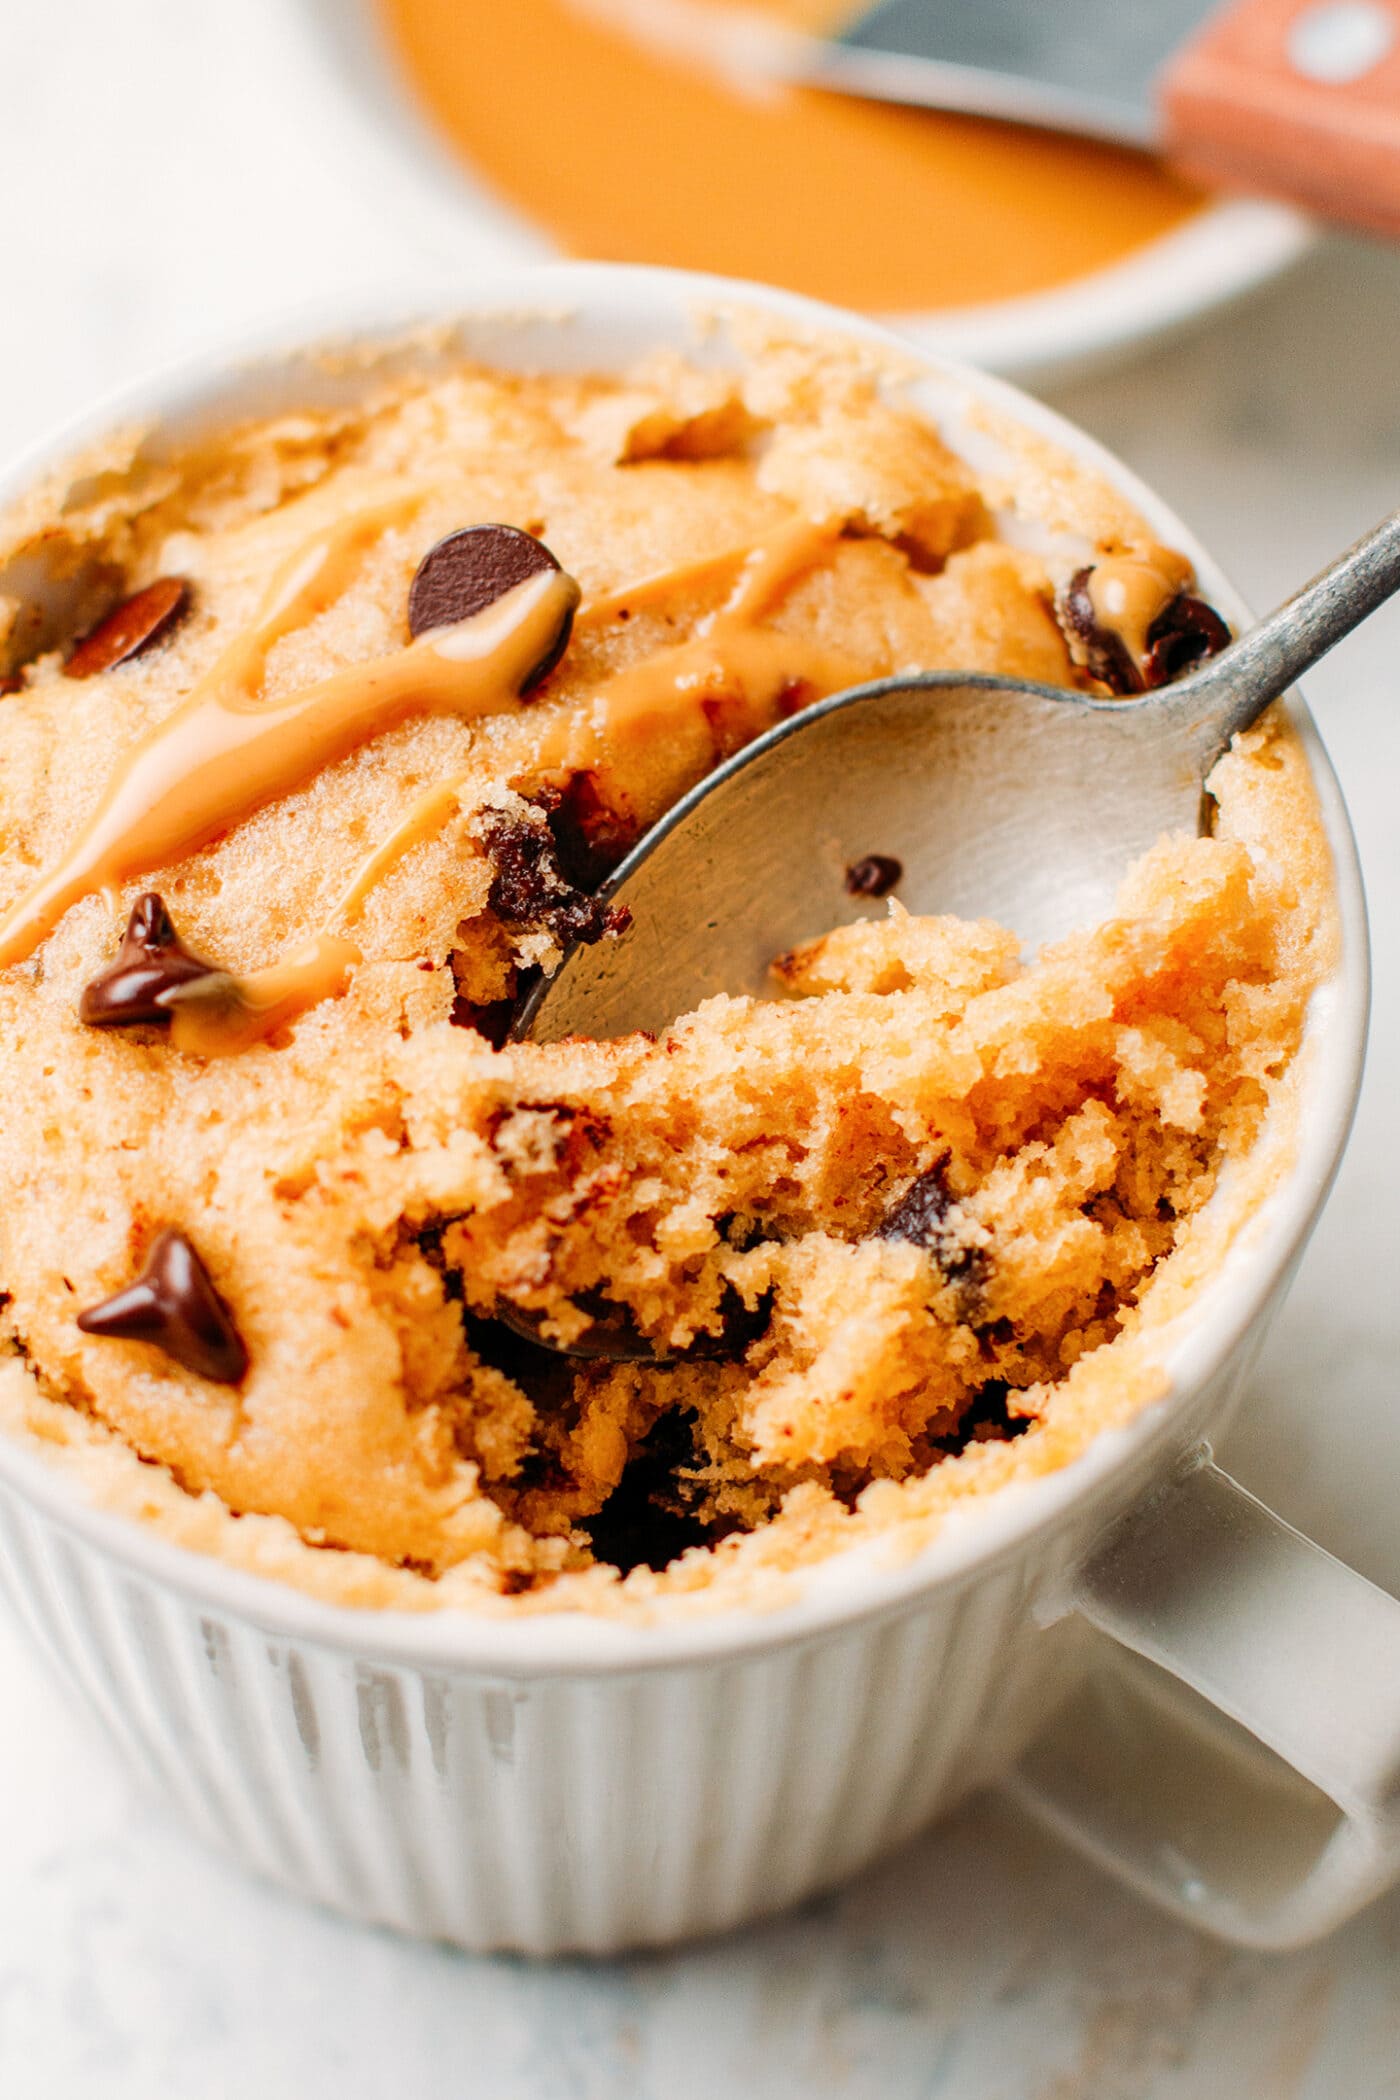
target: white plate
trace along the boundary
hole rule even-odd
[[[1128,355],[1137,346],[1179,330],[1251,292],[1296,263],[1318,238],[1311,222],[1286,205],[1241,198],[1220,201],[1117,264],[1043,293],[987,305],[895,318],[894,324],[928,348],[1021,380],[1070,377]]]
[[[1312,223],[1288,206],[1240,197],[1220,201],[1116,264],[1045,292],[990,304],[884,317],[924,347],[1018,379],[1065,378],[1122,358],[1139,345],[1183,328],[1267,283],[1299,260],[1317,239]],[[478,183],[431,129],[380,30],[372,0],[299,0],[350,95],[360,122],[369,124],[441,194],[448,191],[464,214],[514,236],[520,257],[550,257],[558,252],[539,228]]]

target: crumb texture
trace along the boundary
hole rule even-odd
[[[515,1003],[569,941],[616,938],[627,922],[593,893],[640,832],[725,755],[822,693],[908,667],[993,669],[1102,691],[1102,662],[1061,609],[1096,563],[1165,562],[1119,499],[1041,445],[975,473],[862,351],[828,340],[770,342],[723,371],[660,355],[618,378],[519,377],[452,363],[415,379],[368,374],[358,409],[265,420],[156,463],[134,444],[16,506],[0,554],[21,577],[40,546],[84,580],[67,632],[6,600],[13,689],[0,696],[0,912],[12,912],[89,823],[115,772],[262,623],[255,705],[270,709],[409,648],[408,593],[427,550],[467,525],[504,524],[542,540],[582,594],[562,656],[542,680],[467,713],[411,710],[164,864],[71,903],[34,951],[0,971],[0,1042],[12,1111],[0,1125],[1,1420],[107,1500],[189,1543],[351,1602],[627,1612],[739,1602],[849,1542],[897,1533],[917,1544],[956,1501],[1053,1468],[1161,1391],[1161,1341],[1289,1165],[1308,1002],[1335,962],[1329,863],[1303,752],[1281,718],[1244,735],[1213,776],[1214,836],[1165,839],[1127,876],[1113,916],[1028,959],[1012,929],[905,913],[894,872],[866,882],[867,916],[774,959],[772,998],[714,998],[659,1039],[504,1046]],[[141,1334],[82,1330],[77,1318],[126,1290],[176,1231],[235,1336],[212,1377]],[[336,584],[270,639],[268,586],[357,520]],[[236,1048],[187,1016],[238,1011]]]

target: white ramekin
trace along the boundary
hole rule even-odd
[[[1335,861],[1343,934],[1341,969],[1315,1001],[1299,1155],[1292,1175],[1224,1264],[1170,1358],[1171,1394],[1061,1470],[955,1515],[919,1556],[898,1564],[865,1549],[813,1568],[789,1608],[644,1627],[562,1614],[514,1622],[343,1609],[197,1554],[85,1502],[36,1448],[0,1440],[0,1582],[21,1618],[130,1759],[208,1835],[257,1869],[346,1913],[481,1949],[610,1951],[729,1927],[836,1882],[1013,1766],[1058,1712],[1061,1725],[1013,1783],[1039,1813],[1151,1893],[1235,1938],[1279,1945],[1322,1931],[1398,1871],[1387,1802],[1400,1744],[1400,1608],[1289,1532],[1202,1459],[1283,1291],[1341,1155],[1359,1083],[1368,999],[1364,906],[1354,847],[1337,785],[1306,712],[1297,704]],[[892,343],[881,329],[790,295],[667,271],[572,263],[519,269],[464,288],[452,314],[456,340],[490,361],[539,368],[612,368],[657,345],[695,346],[708,311],[734,305]],[[1147,1763],[1078,1765],[1063,1720],[1083,1675],[1091,1621],[1182,1679],[1259,1738],[1210,1748],[1246,1805],[1224,1847],[1141,1779]],[[3,476],[0,502],[106,428],[138,421],[175,434],[229,416],[351,395],[365,382],[355,359],[330,367],[273,346],[247,346],[122,395]],[[1185,525],[1092,441],[998,380],[926,359],[928,408],[943,417],[987,402],[1105,472],[1196,565],[1208,592],[1237,621],[1246,609]],[[318,338],[367,346],[402,338],[405,318],[339,316]],[[1292,1866],[1280,1867],[1279,1803],[1305,1839]],[[1302,1775],[1296,1815],[1275,1752]]]

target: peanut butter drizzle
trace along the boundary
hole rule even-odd
[[[294,553],[273,580],[255,625],[235,640],[177,710],[144,736],[115,774],[93,819],[65,859],[38,882],[0,924],[0,967],[26,958],[79,897],[188,855],[262,806],[298,788],[323,768],[416,713],[488,714],[514,702],[523,681],[546,651],[578,592],[571,578],[554,570],[529,579],[475,616],[424,635],[400,651],[340,671],[279,702],[258,698],[270,651],[280,638],[314,618],[339,596],[377,537],[422,503],[421,491],[349,517]]]
[[[691,640],[661,652],[618,674],[599,691],[585,719],[559,722],[545,739],[540,758],[541,770],[595,764],[622,745],[659,735],[679,707],[703,709],[708,701],[733,703],[746,739],[765,727],[786,687],[803,686],[812,700],[861,681],[862,667],[834,648],[762,625],[778,599],[828,554],[841,534],[841,519],[799,519],[782,526],[739,559],[740,573],[731,595]],[[657,575],[629,593],[613,593],[591,608],[596,619],[607,604],[620,609],[662,591],[665,579]],[[671,583],[689,582],[733,563],[734,557],[724,554],[671,572]]]
[[[650,733],[658,715],[673,713],[677,700],[694,706],[722,691],[757,709],[770,704],[784,685],[798,678],[818,689],[835,690],[858,679],[860,668],[826,648],[758,626],[777,600],[830,551],[841,531],[840,521],[799,519],[783,525],[757,545],[736,547],[638,579],[634,584],[594,598],[580,610],[576,625],[605,625],[620,613],[739,571],[738,582],[702,637],[660,654],[609,682],[597,696],[586,732],[592,750],[621,736]],[[339,996],[361,955],[351,942],[325,934],[306,955],[240,979],[221,975],[194,983],[173,1003],[172,1040],[177,1049],[207,1057],[231,1053],[261,1039],[324,998]],[[416,844],[434,835],[458,812],[466,774],[423,792],[385,839],[366,856],[331,914],[332,922],[355,923],[370,892]],[[550,751],[562,740],[546,738]]]
[[[363,960],[360,950],[349,940],[323,933],[305,949],[285,961],[239,976],[217,971],[180,987],[170,996],[170,1040],[177,1051],[207,1059],[234,1054],[278,1031],[308,1009],[345,991],[353,968]]]
[[[597,696],[585,734],[593,751],[621,736],[652,734],[659,718],[674,713],[677,701],[695,706],[723,691],[758,712],[795,678],[822,690],[836,690],[859,679],[859,667],[824,647],[758,626],[779,598],[828,553],[840,534],[840,521],[800,519],[782,526],[755,546],[740,546],[639,579],[634,585],[596,598],[581,609],[576,624],[604,625],[621,612],[739,570],[738,582],[701,639],[670,649],[608,682]],[[325,933],[302,957],[241,978],[219,975],[192,983],[172,1003],[171,1041],[182,1052],[207,1057],[230,1054],[266,1037],[321,999],[340,996],[361,953],[351,942]],[[355,923],[370,892],[416,844],[436,834],[458,811],[466,774],[425,790],[382,842],[366,856],[331,914],[332,922]],[[547,752],[562,740],[546,738]]]
[[[463,775],[429,789],[414,801],[406,815],[364,859],[331,913],[332,919],[352,923],[359,917],[369,893],[416,844],[436,834],[460,809],[460,791],[468,776]]]
[[[606,756],[606,747],[621,737],[653,734],[662,718],[674,715],[677,702],[697,706],[721,693],[737,699],[756,715],[790,682],[799,679],[814,687],[812,697],[857,682],[861,670],[835,652],[793,636],[764,631],[756,625],[780,596],[824,557],[840,535],[840,522],[802,519],[786,523],[756,545],[741,545],[651,574],[586,602],[577,614],[575,629],[604,626],[624,612],[739,571],[739,582],[701,639],[663,652],[609,681],[595,697],[587,724],[561,724],[545,738],[541,772]],[[334,910],[333,919],[353,924],[373,888],[415,844],[436,834],[458,811],[466,774],[425,791],[381,843],[366,856]]]
[[[758,543],[745,542],[706,556],[650,573],[625,586],[583,601],[576,618],[575,629],[589,629],[610,624],[621,616],[681,592],[727,578],[771,543],[767,539]],[[786,523],[778,529],[785,543],[793,528]]]
[[[1097,625],[1117,635],[1138,664],[1147,656],[1149,629],[1165,609],[1193,580],[1191,564],[1171,549],[1154,546],[1132,556],[1117,556],[1098,561],[1089,573],[1087,591]]]

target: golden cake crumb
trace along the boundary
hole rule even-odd
[[[734,371],[659,356],[616,378],[507,375],[461,364],[410,380],[366,374],[362,408],[249,423],[152,467],[133,437],[14,507],[0,561],[48,548],[94,581],[67,635],[7,608],[19,688],[0,698],[0,1043],[14,1111],[0,1128],[0,1424],[68,1470],[88,1495],[190,1545],[345,1602],[497,1612],[703,1610],[780,1601],[803,1567],[863,1539],[919,1545],[954,1504],[1057,1467],[1162,1391],[1163,1338],[1288,1166],[1308,1004],[1336,958],[1330,863],[1301,747],[1279,716],[1241,737],[1213,775],[1214,836],[1164,839],[1126,878],[1113,916],[1027,959],[1013,928],[906,914],[897,899],[774,960],[772,998],[713,998],[663,1036],[500,1047],[518,997],[569,941],[620,930],[592,891],[640,833],[720,759],[812,698],[908,667],[989,669],[1083,686],[1100,660],[1057,612],[1071,578],[1109,560],[1192,582],[1114,492],[1037,440],[978,473],[908,406],[871,351],[830,339],[757,342]],[[489,523],[543,541],[555,561],[461,624],[409,631],[409,583],[444,536]],[[285,720],[275,753],[225,760],[132,817],[143,752],[179,752]],[[654,1362],[561,1356],[526,1337],[584,1345],[603,1326],[652,1347]],[[153,1253],[197,1269],[202,1299],[175,1302]]]

